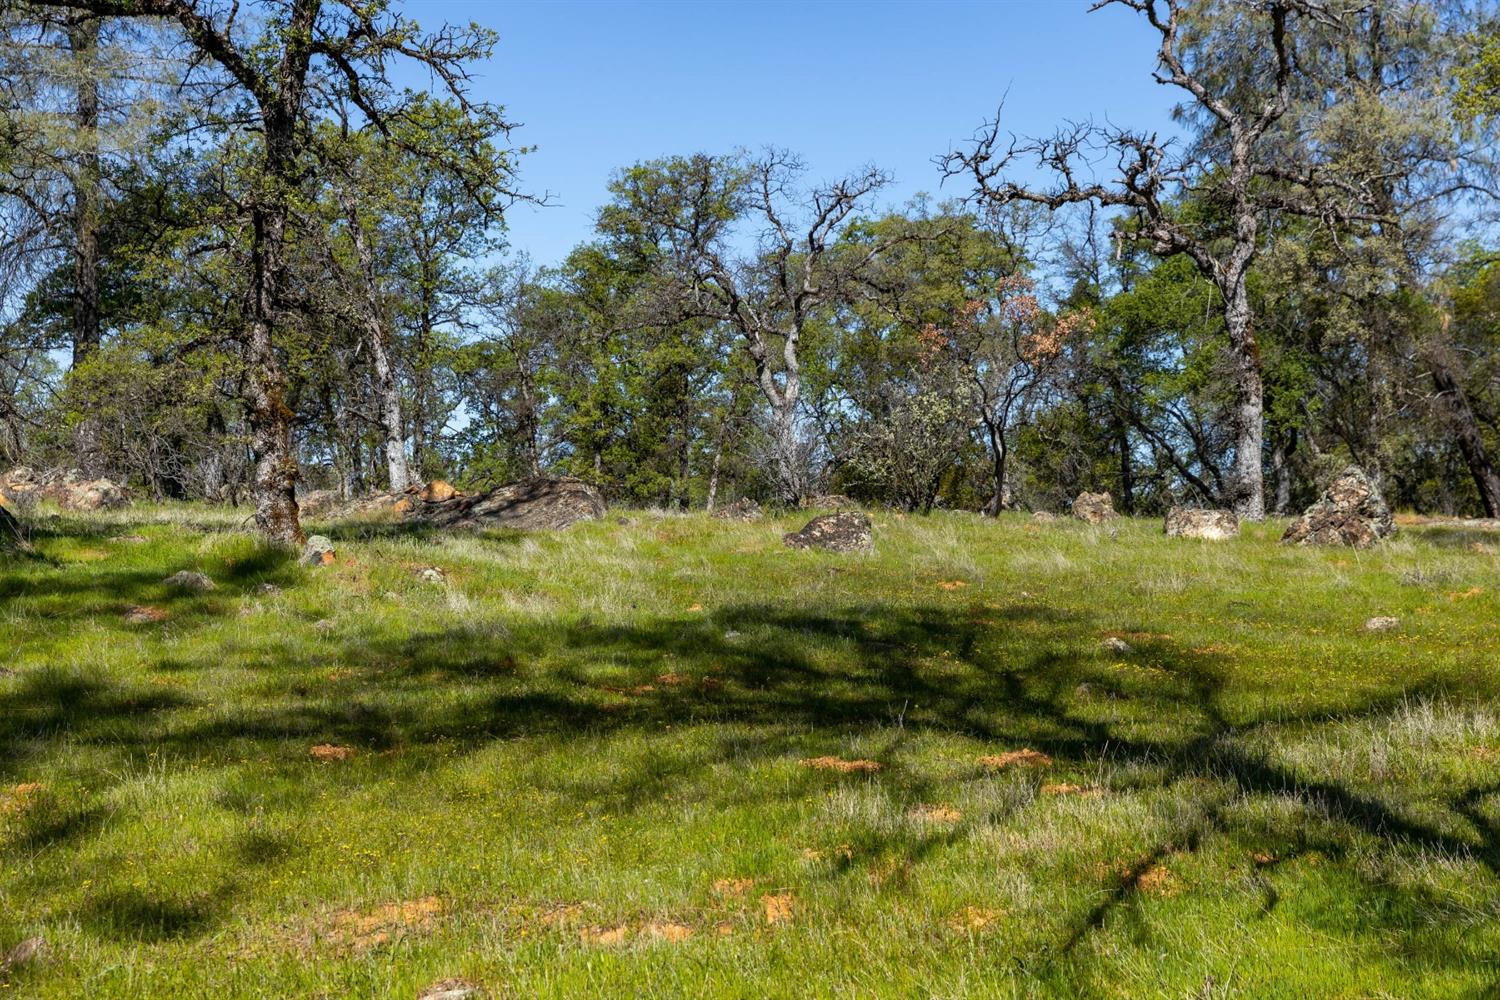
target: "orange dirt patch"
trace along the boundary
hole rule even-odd
[[[996,755],[986,755],[978,757],[976,763],[990,769],[1000,769],[1016,766],[1026,767],[1033,766],[1050,766],[1053,761],[1049,755],[1029,748],[1019,750],[1011,751]]]
[[[1275,856],[1264,852],[1255,852],[1251,854],[1251,859],[1254,864],[1261,867],[1273,864],[1277,860]]]
[[[921,804],[908,811],[908,817],[919,821],[944,824],[955,823],[961,820],[963,815],[961,811],[945,805]]]
[[[160,607],[145,605],[131,606],[125,614],[125,619],[128,623],[135,624],[153,623],[165,620],[168,616],[168,612]]]
[[[691,613],[696,613],[704,611],[704,606],[700,603],[694,603],[687,608],[687,611]]]
[[[46,787],[43,783],[33,782],[18,784],[0,794],[0,814],[19,812],[29,807],[40,794],[45,791]]]
[[[554,908],[543,914],[537,919],[543,927],[556,928],[564,927],[572,923],[583,912],[583,907],[578,904],[564,904]]]
[[[1487,761],[1492,760],[1500,760],[1500,747],[1479,746],[1473,748],[1470,752],[1474,758]]]
[[[946,922],[947,926],[952,930],[958,932],[972,932],[980,930],[998,921],[1003,915],[1003,911],[978,907],[969,905],[951,915]]]
[[[736,877],[716,879],[712,886],[715,893],[722,896],[737,897],[743,896],[746,892],[754,886],[756,880],[748,877]]]
[[[650,683],[632,686],[601,685],[602,690],[619,695],[638,696],[644,695],[653,692],[656,687]]]
[[[319,744],[310,748],[309,753],[312,758],[322,761],[343,761],[352,758],[356,751],[351,747],[329,744]]]
[[[1074,784],[1063,782],[1044,784],[1041,788],[1042,793],[1048,795],[1076,795],[1088,797],[1100,796],[1106,794],[1103,788],[1081,786]]]
[[[328,926],[320,936],[333,946],[361,951],[381,946],[411,935],[432,932],[444,912],[444,903],[437,896],[384,904],[371,910],[347,910],[336,913]]]
[[[882,765],[876,761],[865,759],[848,760],[835,756],[830,755],[798,760],[800,765],[817,770],[829,770],[844,773],[874,773],[882,770]]]
[[[960,580],[954,580],[950,581],[940,581],[936,584],[940,588],[949,591],[967,587],[968,582]]]
[[[761,898],[765,923],[772,925],[786,923],[791,921],[795,907],[795,897],[790,893],[765,894]]]
[[[692,928],[683,924],[672,922],[651,922],[642,927],[642,934],[647,938],[675,943],[683,941],[691,937],[694,933]]]
[[[689,682],[692,679],[685,675],[673,672],[669,672],[657,676],[656,681],[661,684],[668,686],[678,686]]]
[[[1159,863],[1151,866],[1136,880],[1136,886],[1140,891],[1155,895],[1166,896],[1176,895],[1180,890],[1180,886],[1176,878],[1165,865]]]
[[[867,874],[867,881],[873,886],[880,887],[892,882],[903,883],[910,874],[913,868],[913,861],[907,857],[895,857],[886,859],[873,867]]]
[[[628,938],[630,934],[630,929],[627,924],[612,928],[586,928],[580,932],[580,936],[585,943],[604,946],[615,946],[623,944]]]

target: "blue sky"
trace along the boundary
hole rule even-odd
[[[1112,8],[1089,14],[1084,0],[995,0],[991,2],[755,2],[479,2],[475,0],[409,0],[402,9],[425,26],[473,20],[500,32],[495,58],[477,69],[476,96],[506,105],[511,118],[524,124],[512,139],[541,148],[523,160],[523,188],[552,195],[554,208],[518,207],[510,217],[510,244],[540,264],[555,263],[588,236],[612,171],[637,161],[666,155],[776,145],[802,154],[812,179],[833,177],[870,162],[895,174],[885,200],[898,205],[920,191],[952,197],[967,193],[952,182],[943,189],[932,158],[968,137],[1005,97],[1006,127],[1023,134],[1050,134],[1063,120],[1089,118],[1168,132],[1173,92],[1152,82],[1154,34],[1132,11]]]

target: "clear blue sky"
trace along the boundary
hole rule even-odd
[[[1087,13],[1087,0],[995,0],[991,2],[479,2],[475,0],[409,0],[402,9],[425,26],[473,20],[501,33],[495,57],[477,71],[476,95],[506,105],[511,118],[524,124],[512,139],[540,149],[523,160],[523,188],[551,194],[555,208],[517,208],[510,217],[511,245],[540,264],[554,263],[588,236],[612,171],[640,160],[668,155],[777,145],[802,154],[812,179],[832,177],[869,162],[895,174],[886,201],[897,205],[920,191],[951,197],[967,193],[953,181],[942,190],[932,158],[967,138],[1004,98],[1006,127],[1023,134],[1050,134],[1064,119],[1092,118],[1170,133],[1169,112],[1175,93],[1152,82],[1154,32],[1126,8]]]

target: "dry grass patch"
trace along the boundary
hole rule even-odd
[[[954,932],[969,933],[981,930],[997,922],[1003,915],[1003,911],[970,905],[950,915],[945,924]]]
[[[756,879],[746,877],[718,878],[713,884],[713,890],[717,895],[730,897],[741,897],[755,885]]]
[[[1053,762],[1052,758],[1047,754],[1027,748],[1011,751],[996,755],[985,755],[978,757],[976,762],[983,767],[994,770],[1012,767],[1041,767],[1050,766]]]
[[[959,822],[964,814],[959,810],[946,805],[922,804],[910,809],[907,814],[908,818],[921,822],[940,824],[950,824]]]
[[[798,761],[801,766],[817,770],[825,770],[843,773],[874,773],[880,771],[884,766],[875,760],[862,759],[848,760],[835,756],[828,755],[812,758],[805,758]]]
[[[352,747],[329,744],[317,744],[309,749],[309,755],[318,761],[345,761],[355,756],[355,751]]]
[[[347,909],[339,912],[315,935],[320,941],[338,950],[367,951],[412,936],[430,933],[435,929],[445,910],[442,900],[434,896],[385,904],[370,910]]]
[[[792,920],[795,909],[795,897],[789,892],[763,894],[761,898],[764,920],[769,925],[775,925],[787,923]]]
[[[1105,789],[1092,786],[1082,786],[1065,782],[1043,784],[1040,790],[1044,795],[1095,797],[1107,794]]]

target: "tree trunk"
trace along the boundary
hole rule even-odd
[[[1262,520],[1265,514],[1263,464],[1263,387],[1258,344],[1255,337],[1244,271],[1240,270],[1228,289],[1223,289],[1225,300],[1224,312],[1230,345],[1235,395],[1234,411],[1235,453],[1232,492],[1234,510],[1239,517],[1249,520]]]
[[[344,199],[350,232],[361,271],[361,309],[366,341],[371,352],[375,389],[382,428],[389,491],[394,492],[405,490],[412,482],[405,449],[405,435],[401,409],[400,389],[389,355],[387,330],[382,318],[373,256],[352,198],[345,192]]]
[[[985,424],[987,439],[990,449],[992,461],[992,494],[983,511],[985,515],[995,517],[1004,509],[1007,500],[1005,483],[1008,449],[1003,432],[992,420],[986,419]]]
[[[99,88],[97,65],[100,21],[92,16],[82,16],[68,26],[68,42],[74,58],[75,84],[75,123],[79,152],[73,183],[74,207],[73,211],[75,283],[73,300],[72,366],[76,368],[97,351],[101,340],[99,288],[99,195],[101,168],[98,142]],[[102,473],[98,421],[86,413],[75,429],[75,452],[78,463],[90,476]]]
[[[1126,515],[1132,515],[1134,511],[1134,479],[1133,464],[1131,459],[1128,427],[1125,421],[1116,417],[1116,441],[1119,451],[1122,509]]]
[[[1271,457],[1271,462],[1275,486],[1273,513],[1277,515],[1286,515],[1291,504],[1291,468],[1289,462],[1289,456],[1296,448],[1296,433],[1293,429],[1285,435],[1276,438]]]
[[[717,436],[711,466],[707,489],[706,511],[712,513],[715,508],[720,476],[724,430],[722,425]]]
[[[1476,417],[1460,382],[1454,373],[1444,350],[1439,346],[1433,346],[1424,351],[1437,392],[1437,398],[1448,418],[1461,453],[1473,479],[1486,517],[1500,518],[1500,476],[1485,446]]]

